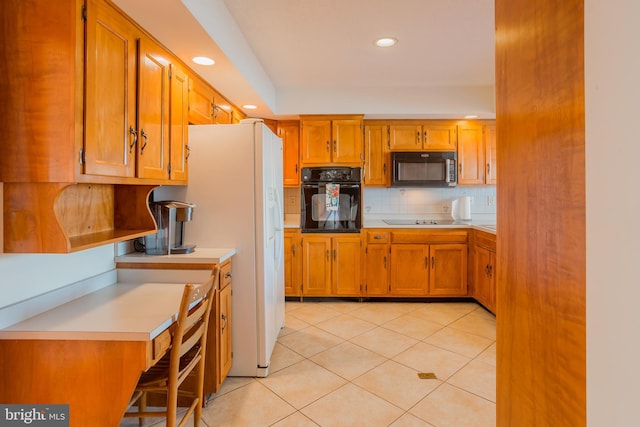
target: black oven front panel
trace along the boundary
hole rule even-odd
[[[303,168],[302,174],[303,178],[303,183],[301,187],[301,228],[303,233],[356,233],[361,231],[361,197],[360,168],[349,168],[343,167],[337,168],[323,167],[321,168]]]

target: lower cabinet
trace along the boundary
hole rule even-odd
[[[496,238],[494,234],[474,230],[474,236],[472,269],[473,279],[473,297],[490,311],[495,314],[496,302],[496,280],[495,275],[496,270],[495,266],[496,256]]]
[[[359,234],[338,234],[305,234],[302,238],[302,249],[303,253],[302,268],[302,296],[361,296],[361,240]]]
[[[220,289],[217,294],[216,303],[215,322],[210,324],[211,331],[215,333],[217,345],[215,350],[217,362],[215,367],[217,371],[215,379],[215,388],[212,392],[217,392],[220,388],[232,366],[232,304],[232,271],[231,258],[220,265],[220,278],[219,283]],[[210,318],[210,323],[214,320]],[[214,385],[212,380],[211,385]]]
[[[300,233],[299,229],[285,229],[284,236],[284,292],[286,297],[300,297],[302,293],[302,249]]]
[[[462,297],[470,296],[468,285],[468,241],[469,231],[465,229],[364,229],[362,235],[346,234],[301,234],[297,229],[285,230],[285,295],[289,297],[323,296],[368,297]]]
[[[428,296],[467,296],[467,230],[428,231],[422,230],[372,230],[365,231],[364,286],[364,296],[375,296],[421,297]]]

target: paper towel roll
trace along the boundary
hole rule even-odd
[[[471,219],[471,198],[468,196],[463,196],[458,199],[459,201],[458,205],[459,211],[459,218],[466,221]]]

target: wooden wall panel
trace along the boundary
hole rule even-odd
[[[497,308],[497,426],[582,426],[586,424],[586,345],[585,295],[586,289],[585,194],[584,49],[584,4],[577,0],[558,1],[496,0],[496,90],[498,179]]]

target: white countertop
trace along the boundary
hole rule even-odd
[[[149,341],[172,324],[176,319],[185,283],[152,283],[117,283],[61,305],[35,316],[0,330],[0,339],[61,340],[126,341]]]
[[[140,263],[182,263],[205,264],[218,264],[228,259],[237,253],[235,248],[202,248],[196,247],[194,252],[187,254],[153,255],[149,255],[139,252],[129,253],[115,258],[115,262]]]

